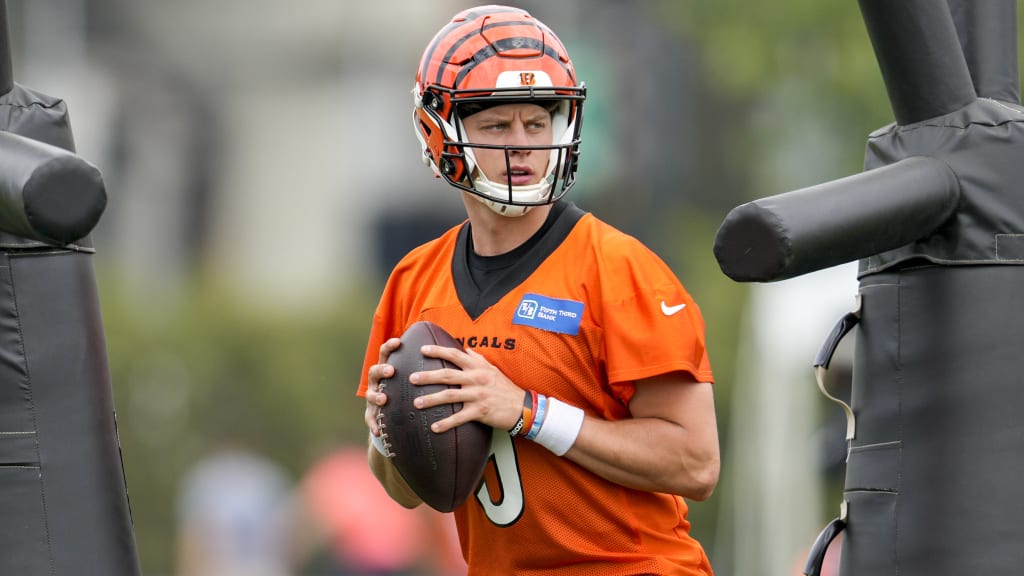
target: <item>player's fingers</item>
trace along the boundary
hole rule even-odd
[[[414,400],[414,405],[416,408],[423,409],[445,404],[459,403],[464,402],[464,396],[459,388],[448,388],[431,394],[427,394],[419,397]]]
[[[391,353],[401,345],[401,339],[397,338],[391,338],[385,341],[381,346],[379,350],[379,363],[384,364]]]
[[[463,404],[462,409],[447,417],[437,421],[431,425],[431,431],[437,433],[442,433],[456,427],[474,420],[478,420],[477,409],[470,404]],[[422,405],[422,409],[428,409],[433,406],[444,404],[449,404],[453,402],[449,393],[457,390],[451,389],[445,391],[418,398],[415,403],[418,408]]]
[[[378,433],[376,419],[376,409],[374,408],[368,403],[366,409],[364,413],[364,422],[373,435],[377,435]]]
[[[448,404],[461,404],[461,409],[452,415],[440,421],[440,426],[436,429],[432,427],[434,432],[442,432],[474,420],[491,426],[508,429],[514,425],[519,413],[513,413],[500,409],[500,405],[494,404],[495,398],[480,394],[477,390],[462,388],[449,388],[430,394],[424,395],[414,400],[414,406],[418,409],[428,409],[436,406]],[[521,413],[521,403],[518,407]]]
[[[455,369],[443,368],[443,369],[415,372],[409,375],[409,382],[415,385],[439,384],[454,385],[462,385],[466,384],[468,380],[464,371]]]
[[[431,424],[431,431],[435,433],[442,433],[452,429],[468,421],[460,417],[461,412],[460,412]]]
[[[474,359],[482,360],[488,363],[485,357],[472,349],[468,348],[464,351],[467,355]]]
[[[368,371],[368,385],[365,398],[366,402],[366,408],[364,414],[364,421],[373,434],[377,434],[376,416],[378,408],[387,403],[387,395],[379,391],[379,386],[380,380],[393,376],[394,372],[394,368],[387,364],[377,364],[370,367]]]
[[[392,377],[394,374],[394,367],[385,363],[372,365],[368,371],[369,390],[376,391],[379,385],[380,380],[386,379]]]
[[[367,410],[375,409],[386,404],[387,402],[387,397],[386,393],[378,391],[374,389],[367,389],[366,396]]]
[[[436,358],[448,361],[458,366],[463,369],[467,369],[470,358],[466,351],[456,348],[428,344],[421,347],[421,352],[424,356]]]
[[[380,404],[379,405],[380,400],[377,396],[383,396],[383,394],[367,392],[366,405],[364,412],[364,421],[367,426],[375,436],[377,433],[377,416]]]

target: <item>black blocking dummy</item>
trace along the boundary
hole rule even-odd
[[[0,235],[0,557],[0,574],[26,576],[136,576],[139,568],[118,441],[104,335],[91,257],[93,250],[89,235],[106,206],[106,193],[98,170],[75,154],[65,103],[13,83],[6,20],[6,2],[0,0]]]
[[[1024,379],[1024,304],[1024,109],[1020,104],[1015,0],[860,0],[860,6],[897,121],[870,134],[863,174],[749,203],[732,210],[719,231],[714,252],[724,273],[738,281],[774,281],[859,259],[859,305],[832,334],[836,337],[858,324],[849,419],[846,475],[841,515],[821,534],[804,571],[817,576],[825,546],[842,531],[842,576],[940,576],[1020,573],[1024,552],[1017,536],[1024,511]],[[816,363],[826,368],[834,340],[827,342]]]

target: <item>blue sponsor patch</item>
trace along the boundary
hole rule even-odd
[[[536,294],[529,293],[524,295],[520,302],[513,319],[513,324],[528,326],[554,332],[577,336],[584,310],[584,304],[578,301],[552,298]]]

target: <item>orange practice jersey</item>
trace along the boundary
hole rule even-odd
[[[628,404],[635,391],[635,381],[673,371],[687,372],[700,382],[713,381],[705,346],[703,320],[697,306],[669,268],[642,244],[569,203],[539,243],[494,286],[478,289],[468,274],[466,258],[468,227],[465,223],[409,253],[393,271],[375,315],[358,394],[365,395],[368,367],[377,362],[380,345],[418,320],[429,320],[443,327],[464,345],[483,355],[514,382],[583,409],[587,415],[614,421],[629,417]],[[495,431],[491,459],[477,494],[455,512],[462,547],[472,575],[709,575],[713,572],[701,545],[690,537],[686,502],[679,496],[630,489],[606,480],[528,440]]]

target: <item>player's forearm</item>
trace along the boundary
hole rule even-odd
[[[606,479],[631,488],[676,494],[694,500],[705,500],[711,495],[718,481],[720,462],[716,438],[702,437],[699,431],[691,431],[678,424],[657,418],[634,418],[613,422],[588,416],[573,446],[565,456]]]
[[[412,490],[402,478],[395,467],[371,444],[368,448],[368,455],[369,467],[390,497],[404,507],[409,508],[415,508],[423,502]]]

